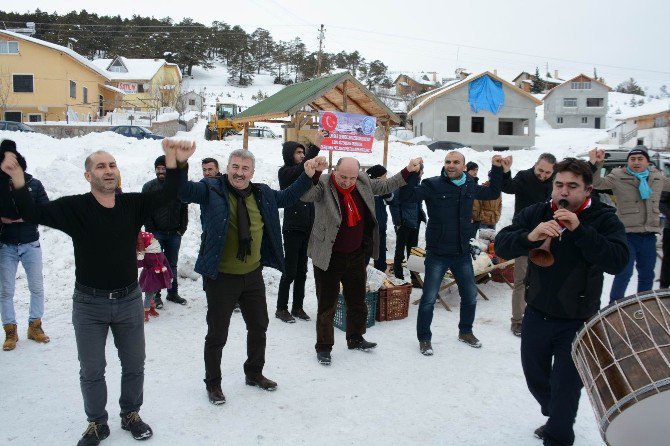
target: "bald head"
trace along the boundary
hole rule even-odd
[[[359,161],[352,157],[343,157],[338,160],[335,172],[333,173],[335,180],[340,187],[347,189],[355,185],[360,167]]]
[[[457,151],[451,151],[447,153],[445,159],[444,168],[447,174],[450,179],[457,179],[461,177],[465,168],[465,158],[463,154]]]

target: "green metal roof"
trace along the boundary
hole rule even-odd
[[[392,112],[387,107],[352,76],[348,71],[338,73],[287,86],[275,94],[245,110],[233,119],[238,122],[247,120],[252,121],[258,117],[272,115],[290,116],[315,100],[319,98],[346,80],[353,82],[381,107],[394,121],[400,122],[398,117]]]

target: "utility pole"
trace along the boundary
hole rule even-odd
[[[320,25],[319,36],[319,50],[317,60],[317,71],[316,75],[318,78],[321,74],[322,57],[323,53],[323,41],[325,37],[324,36],[324,25],[322,24]]]

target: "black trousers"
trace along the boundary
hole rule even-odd
[[[396,231],[396,242],[394,260],[394,274],[396,278],[404,279],[402,264],[406,256],[408,258],[413,247],[417,246],[418,243],[419,229],[410,228],[400,225]]]
[[[670,288],[670,228],[664,228],[663,233],[662,248],[663,254],[663,258],[661,266],[660,277],[660,288]]]
[[[346,305],[346,339],[361,339],[366,332],[367,308],[365,301],[366,273],[365,257],[362,248],[355,252],[350,254],[332,253],[329,268],[324,271],[315,266],[314,271],[318,304],[318,312],[316,325],[317,339],[315,347],[317,352],[330,352],[334,344],[334,328],[333,323],[341,281],[343,288],[343,293]]]
[[[575,438],[573,427],[577,413],[581,389],[583,385],[571,356],[571,346],[576,334],[583,325],[585,321],[556,319],[546,317],[531,307],[527,305],[522,324],[521,349],[522,365],[528,388],[541,407],[542,414],[549,417],[545,429],[544,445],[556,446],[573,445]]]
[[[244,365],[244,371],[247,376],[261,373],[265,362],[266,334],[269,321],[268,317],[264,282],[262,274],[262,266],[255,271],[241,275],[219,273],[216,279],[204,278],[204,286],[208,305],[206,318],[208,327],[204,349],[204,356],[206,373],[205,382],[208,387],[221,384],[221,366],[222,350],[227,340],[230,320],[235,304],[239,302],[240,307],[247,329],[247,359]]]
[[[307,250],[309,238],[309,233],[305,233],[300,231],[287,231],[283,233],[285,257],[285,270],[281,277],[279,285],[277,303],[277,310],[288,310],[289,291],[292,282],[293,284],[293,295],[292,310],[302,309],[305,295],[305,285],[307,270]]]

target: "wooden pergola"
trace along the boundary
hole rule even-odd
[[[243,148],[248,149],[248,130],[250,123],[259,122],[280,122],[286,124],[297,133],[316,122],[316,117],[319,111],[330,111],[352,113],[376,117],[378,126],[383,127],[385,135],[383,165],[387,166],[389,126],[401,124],[401,119],[386,106],[379,98],[356,79],[348,71],[320,77],[312,80],[288,86],[273,95],[238,114],[232,122],[244,124]],[[330,160],[332,165],[332,151],[330,151]]]

